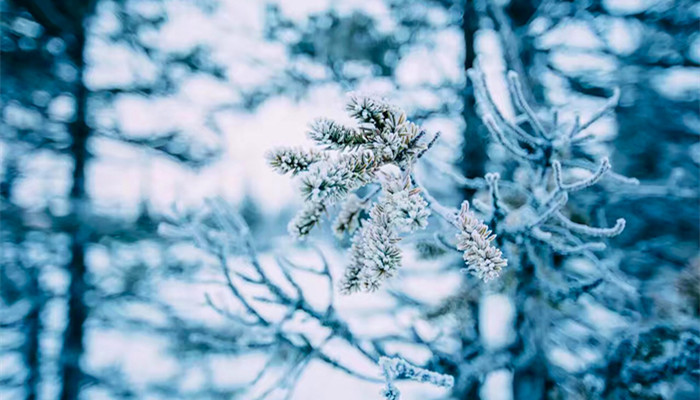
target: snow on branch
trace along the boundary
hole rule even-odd
[[[351,263],[341,281],[341,293],[351,293],[359,291],[374,291],[379,287],[382,281],[395,275],[401,261],[401,252],[396,244],[400,241],[400,232],[412,232],[426,227],[429,213],[426,202],[419,194],[419,190],[412,188],[409,178],[398,169],[388,172],[382,171],[383,177],[382,188],[383,194],[373,206],[370,212],[370,219],[364,221],[358,233],[353,239],[353,244],[351,248]]]
[[[346,109],[358,123],[357,127],[348,127],[326,119],[320,119],[312,124],[309,136],[319,147],[311,150],[281,148],[270,153],[267,158],[272,168],[281,173],[296,175],[300,185],[300,192],[305,202],[302,208],[289,225],[289,233],[296,238],[304,238],[319,224],[323,216],[340,203],[340,210],[333,224],[334,234],[341,238],[346,234],[352,235],[349,264],[339,285],[340,292],[348,294],[360,291],[369,292],[377,290],[385,280],[394,276],[401,264],[402,253],[398,245],[403,236],[425,228],[432,210],[465,234],[462,249],[470,269],[483,279],[494,278],[506,264],[499,250],[480,237],[477,230],[473,239],[467,239],[479,225],[460,225],[457,220],[457,211],[441,205],[411,178],[414,165],[436,141],[440,134],[429,135],[418,126],[408,120],[404,111],[382,100],[355,96],[350,99]],[[361,199],[355,192],[362,189],[370,193]],[[379,187],[373,190],[369,186]]]
[[[334,121],[322,118],[312,123],[308,136],[320,145],[325,145],[330,148],[343,149],[341,148],[351,147],[367,143],[368,137],[360,130],[344,126]]]
[[[582,125],[577,117],[572,131],[566,133],[567,138],[557,138],[562,134],[557,113],[550,112],[553,116],[552,121],[543,121],[526,99],[520,79],[513,70],[506,74],[510,95],[518,115],[511,122],[501,114],[486,84],[485,76],[477,61],[476,67],[469,70],[468,74],[473,86],[482,121],[497,142],[503,146],[513,158],[522,161],[522,176],[539,177],[524,185],[513,181],[513,186],[520,187],[520,192],[526,194],[529,206],[537,213],[515,229],[509,229],[510,233],[527,235],[537,241],[547,243],[553,251],[565,254],[603,249],[606,245],[596,242],[590,243],[580,239],[576,235],[595,237],[612,237],[620,234],[626,225],[624,219],[618,219],[613,227],[607,228],[594,227],[571,221],[563,210],[572,193],[595,185],[607,176],[616,177],[607,158],[603,158],[597,167],[588,166],[592,157],[586,154],[583,141],[577,135],[616,106],[620,93],[616,90],[609,102],[587,122]],[[575,166],[583,163],[591,174],[586,178],[571,182],[564,182],[562,165]],[[552,191],[548,185],[550,176],[555,186]],[[587,156],[579,158],[580,153]]]
[[[389,400],[400,400],[400,393],[398,389],[394,384],[395,380],[407,379],[431,384],[439,387],[450,388],[454,385],[454,378],[451,376],[430,371],[416,366],[399,357],[380,357],[379,362],[386,384],[382,392],[384,399]]]
[[[290,173],[294,175],[307,170],[313,164],[322,160],[323,154],[312,149],[292,148],[279,148],[269,152],[266,156],[270,165],[278,172],[283,174]]]
[[[342,340],[359,354],[373,362],[386,353],[374,342],[366,343],[354,335],[337,313],[333,305],[332,291],[335,285],[327,262],[319,250],[323,265],[321,269],[299,266],[282,256],[276,257],[281,275],[277,276],[267,268],[263,267],[259,259],[248,227],[243,218],[221,199],[207,200],[205,206],[191,214],[177,213],[169,223],[161,225],[159,229],[162,234],[181,240],[193,241],[199,249],[216,261],[215,266],[221,270],[227,290],[235,306],[228,307],[229,302],[219,296],[206,296],[205,301],[216,313],[230,321],[232,326],[242,332],[235,342],[244,344],[239,349],[241,354],[269,349],[268,359],[255,378],[246,385],[252,393],[255,387],[265,386],[264,394],[257,398],[263,398],[274,391],[291,394],[298,379],[311,360],[315,359],[357,378],[378,383],[382,381],[348,364],[346,360],[336,359],[330,355],[325,347],[329,340],[336,338]],[[324,308],[310,301],[292,269],[310,272],[326,281],[331,294],[328,304]],[[315,338],[310,332],[288,327],[288,323],[301,315],[328,330],[327,336],[323,339]],[[246,267],[230,261],[241,257],[248,262]],[[272,308],[285,310],[283,315],[269,312]],[[275,373],[280,369],[286,370],[281,374]],[[276,380],[270,382],[271,376],[277,376]]]
[[[457,236],[457,249],[464,251],[463,257],[467,264],[466,270],[470,272],[486,282],[499,276],[500,272],[507,264],[507,260],[503,258],[501,250],[490,244],[496,237],[483,222],[478,219],[469,209],[469,203],[464,201],[458,216],[458,221],[461,229]]]
[[[563,183],[561,165],[558,159],[552,162],[553,173],[558,189],[565,191],[576,191],[581,190],[596,184],[611,168],[610,161],[605,157],[601,162],[598,168],[589,178],[581,180],[577,182],[566,184]]]

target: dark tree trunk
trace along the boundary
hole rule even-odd
[[[462,97],[463,101],[462,108],[462,117],[464,124],[464,131],[461,152],[460,168],[463,175],[469,178],[480,177],[485,174],[485,165],[487,160],[486,147],[486,141],[484,135],[483,126],[476,112],[476,104],[473,87],[465,78],[465,85]],[[482,3],[477,0],[465,0],[462,21],[462,26],[465,49],[464,70],[466,76],[466,71],[474,66],[476,56],[474,48],[474,41],[475,35],[479,28],[479,21],[484,12]],[[470,189],[465,189],[465,198],[470,200],[475,192]]]
[[[513,360],[517,361],[519,365],[513,370],[513,400],[543,400],[548,398],[548,392],[554,383],[548,373],[542,340],[545,333],[541,331],[541,325],[539,321],[546,320],[547,316],[541,314],[546,308],[537,304],[541,301],[541,293],[535,276],[536,260],[532,260],[526,251],[521,258],[519,269],[517,273],[518,283],[514,300],[515,316],[515,328],[516,338],[510,349]]]
[[[537,10],[537,4],[530,0],[512,0],[503,10],[501,6],[492,1],[489,2],[489,14],[493,19],[497,30],[498,30],[507,69],[517,72],[524,87],[523,91],[526,99],[530,104],[545,103],[544,95],[542,86],[538,82],[539,71],[531,71],[536,68],[535,49],[532,36],[527,34],[528,25]]]
[[[88,157],[87,142],[90,132],[86,119],[86,112],[88,92],[83,80],[85,67],[84,58],[85,36],[82,32],[75,37],[75,42],[70,54],[71,58],[79,73],[75,95],[76,99],[76,113],[75,120],[69,127],[73,141],[71,151],[74,160],[73,183],[71,190],[72,222],[69,233],[71,238],[71,259],[68,269],[71,279],[68,292],[68,317],[67,326],[65,331],[61,356],[61,377],[62,384],[60,400],[76,400],[79,396],[82,377],[80,362],[84,349],[84,327],[88,312],[88,308],[85,302],[85,295],[87,291],[85,253],[88,237],[87,226],[83,224],[87,203],[87,198],[85,186],[85,168]]]
[[[29,267],[29,294],[33,306],[25,318],[25,327],[26,331],[24,347],[24,360],[27,370],[27,377],[25,383],[25,398],[28,400],[35,400],[38,395],[38,388],[40,380],[41,355],[40,346],[40,335],[42,328],[40,316],[43,302],[43,298],[39,284],[39,270],[37,266]]]

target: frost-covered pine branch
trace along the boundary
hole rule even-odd
[[[503,256],[502,251],[491,244],[496,237],[483,222],[479,220],[469,208],[469,203],[464,200],[458,216],[458,221],[461,229],[457,236],[457,248],[465,252],[463,257],[467,264],[467,270],[481,279],[487,281],[497,277],[502,269],[506,267],[508,261]]]
[[[297,213],[293,220],[288,224],[288,230],[291,235],[296,238],[301,238],[307,236],[311,231],[321,220],[326,209],[325,205],[320,202],[308,201],[304,205],[301,211]]]
[[[305,202],[302,208],[289,225],[289,233],[296,238],[305,238],[335,204],[343,202],[332,229],[337,236],[352,235],[352,246],[350,250],[350,263],[340,284],[340,292],[374,291],[388,278],[394,276],[401,263],[401,250],[398,245],[402,236],[427,227],[430,208],[437,209],[441,206],[435,202],[429,204],[423,197],[421,189],[410,179],[415,163],[435,142],[437,134],[427,141],[426,132],[407,119],[404,111],[384,101],[365,97],[352,97],[348,104],[348,112],[358,123],[358,127],[348,127],[326,119],[319,119],[311,125],[309,136],[320,148],[308,150],[282,148],[272,151],[267,160],[276,171],[298,176],[301,194]],[[496,271],[506,265],[491,245],[479,267]],[[379,185],[379,190],[369,191],[370,195],[361,199],[355,192],[370,185]],[[494,272],[479,276],[494,276]],[[445,214],[457,214],[455,210]],[[379,193],[377,200],[371,198]]]
[[[360,224],[360,215],[363,210],[365,210],[366,202],[358,197],[355,193],[351,193],[345,200],[333,224],[333,231],[336,236],[341,239],[343,238],[345,234],[352,234],[356,231]]]
[[[454,378],[451,376],[430,371],[416,366],[399,357],[380,357],[379,362],[387,386],[381,391],[385,400],[400,400],[400,393],[398,389],[394,384],[395,381],[405,379],[431,384],[439,387],[450,388],[454,385]]]
[[[379,287],[382,281],[395,275],[397,269],[401,262],[401,252],[397,245],[400,240],[400,234],[405,232],[409,233],[426,227],[428,218],[430,214],[425,201],[420,195],[418,190],[412,187],[408,176],[403,174],[399,169],[394,167],[382,171],[382,195],[372,208],[369,219],[362,221],[362,225],[358,233],[354,236],[351,251],[351,263],[341,281],[341,293],[351,293],[359,291],[374,291]]]
[[[267,155],[268,163],[278,172],[283,174],[288,173],[295,175],[303,171],[307,171],[310,166],[315,163],[322,160],[323,154],[312,149],[290,148],[281,148],[271,151]]]
[[[360,129],[346,127],[334,121],[322,118],[312,123],[309,132],[309,137],[319,144],[328,146],[329,148],[340,149],[346,148],[368,143],[369,137]]]
[[[563,211],[572,192],[583,190],[600,182],[610,173],[611,165],[607,158],[603,158],[596,169],[591,169],[589,177],[571,182],[564,183],[562,163],[576,161],[565,158],[572,154],[585,153],[584,143],[569,139],[573,130],[577,136],[617,104],[617,91],[604,108],[598,111],[591,120],[582,125],[576,119],[572,130],[567,130],[560,126],[557,117],[550,123],[543,121],[526,101],[518,75],[511,70],[507,75],[508,87],[516,109],[522,113],[514,119],[530,127],[529,131],[518,122],[510,121],[500,112],[489,91],[483,71],[477,67],[469,70],[469,76],[475,88],[478,108],[486,126],[498,143],[504,146],[514,158],[521,161],[521,173],[533,176],[544,173],[544,177],[551,177],[554,183],[554,190],[549,190],[548,179],[531,182],[530,187],[514,182],[532,201],[528,204],[536,210],[536,215],[516,228],[510,228],[515,232],[546,243],[554,250],[566,253],[579,251],[583,252],[602,248],[599,243],[581,243],[578,236],[601,237],[611,237],[621,234],[626,222],[622,219],[618,219],[612,228],[602,228],[571,221]],[[627,183],[635,183],[632,179]]]

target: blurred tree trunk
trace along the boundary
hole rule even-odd
[[[542,319],[537,303],[542,299],[535,275],[536,261],[531,259],[526,252],[520,262],[521,267],[517,274],[518,283],[512,300],[515,311],[515,341],[510,348],[514,359],[527,359],[513,371],[513,400],[532,400],[548,398],[548,393],[554,383],[548,374],[547,361],[543,353],[542,333],[538,324]],[[488,0],[488,11],[498,32],[507,69],[515,71],[520,76],[526,101],[532,104],[545,102],[541,86],[537,80],[537,72],[532,70],[536,68],[534,54],[534,44],[532,38],[526,32],[527,26],[537,10],[537,3],[530,0],[511,0],[504,9],[492,0]]]
[[[482,18],[491,18],[498,33],[503,50],[506,68],[517,71],[526,87],[525,91],[528,101],[542,100],[542,94],[537,84],[530,79],[534,75],[528,72],[534,65],[533,41],[523,32],[536,10],[536,4],[529,0],[514,0],[504,9],[490,0],[465,0],[462,28],[466,49],[464,69],[472,68],[476,59],[474,39]],[[534,276],[534,264],[525,257],[522,261],[523,268],[518,275],[518,285],[513,303],[516,312],[515,325],[516,339],[510,349],[515,359],[534,351],[535,356],[513,371],[513,399],[518,400],[533,400],[545,398],[551,381],[547,375],[546,361],[541,353],[541,347],[535,331],[536,319],[531,309],[533,303],[537,301],[538,291]],[[465,129],[461,163],[462,173],[468,177],[484,176],[488,157],[486,141],[482,123],[476,112],[476,105],[472,85],[467,82],[463,97],[463,118]],[[469,394],[471,398],[478,398],[478,384]],[[464,197],[470,200],[475,192],[467,189]]]
[[[86,279],[85,251],[88,239],[88,226],[83,223],[88,204],[85,183],[85,168],[88,157],[87,142],[90,132],[86,119],[86,114],[88,91],[84,83],[85,62],[84,60],[85,34],[84,30],[79,30],[75,36],[75,42],[69,52],[70,57],[78,72],[75,95],[76,101],[76,110],[75,121],[71,123],[69,128],[73,142],[71,149],[72,156],[74,160],[73,179],[71,191],[71,224],[68,232],[71,238],[71,259],[68,269],[71,276],[71,280],[68,292],[68,317],[61,356],[61,370],[62,384],[60,400],[76,400],[79,396],[82,377],[80,364],[82,355],[84,351],[84,327],[88,314],[88,307],[85,302],[85,296],[88,286]]]
[[[88,90],[84,83],[85,66],[86,21],[92,15],[96,0],[39,1],[35,0],[14,0],[18,6],[27,10],[47,34],[60,38],[66,44],[67,54],[77,73],[72,92],[76,103],[74,121],[69,124],[68,129],[72,141],[69,154],[74,163],[70,196],[70,211],[68,227],[64,229],[71,239],[69,264],[65,268],[71,280],[66,294],[67,306],[66,327],[63,336],[63,342],[59,357],[58,378],[61,386],[59,398],[63,400],[74,400],[79,398],[82,378],[81,359],[84,352],[84,335],[85,323],[89,311],[85,301],[85,295],[87,290],[85,252],[89,236],[88,228],[84,217],[87,211],[88,203],[85,185],[85,169],[88,158],[87,142],[91,132],[86,121]],[[26,319],[27,332],[25,346],[25,360],[29,375],[26,381],[27,399],[36,399],[39,384],[41,363],[40,338],[42,327],[40,317],[44,296],[39,287],[37,266],[29,266],[31,276],[32,308]],[[9,198],[11,187],[6,185],[1,191],[3,196]]]
[[[464,124],[464,130],[461,154],[462,154],[459,166],[462,174],[469,178],[480,177],[485,174],[485,165],[487,160],[486,147],[482,123],[476,112],[476,104],[473,87],[465,77],[465,84],[462,96],[462,117]],[[464,71],[466,77],[466,71],[474,66],[476,55],[474,44],[475,37],[479,27],[479,21],[485,11],[482,2],[478,0],[465,0],[462,18],[462,29],[465,47]],[[470,200],[475,191],[471,189],[464,189],[465,198]]]
[[[515,296],[513,300],[515,312],[515,341],[510,347],[513,360],[518,360],[519,365],[513,370],[513,400],[535,400],[548,398],[548,389],[553,385],[547,373],[547,360],[545,359],[542,339],[544,332],[540,332],[543,319],[542,311],[547,308],[537,304],[543,298],[535,274],[536,262],[525,252],[520,261],[520,268],[517,272],[518,281]]]
[[[29,266],[29,272],[28,295],[31,300],[31,308],[25,318],[25,325],[26,331],[24,347],[24,360],[27,367],[27,376],[25,384],[26,400],[35,400],[38,396],[38,390],[40,379],[41,358],[40,341],[40,334],[42,329],[41,318],[41,313],[43,301],[43,296],[39,284],[39,270],[38,266]]]
[[[545,103],[543,88],[538,79],[542,73],[535,70],[537,66],[535,57],[536,51],[533,37],[527,33],[530,22],[537,11],[540,1],[528,0],[511,0],[502,11],[499,5],[494,4],[492,0],[492,9],[499,26],[500,37],[510,45],[504,45],[504,52],[509,69],[516,71],[520,75],[527,101],[534,103]]]

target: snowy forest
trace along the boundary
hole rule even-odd
[[[0,398],[4,400],[223,399],[258,400],[479,400],[695,400],[700,398],[700,3],[690,0],[1,0],[0,53]]]

